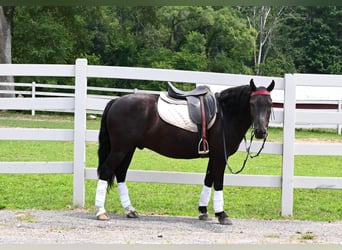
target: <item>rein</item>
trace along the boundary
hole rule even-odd
[[[228,156],[226,146],[224,123],[222,107],[219,108],[220,114],[222,130],[223,139],[224,153],[225,162],[227,167],[231,173],[232,174],[237,174],[241,173],[244,169],[247,163],[248,158],[254,158],[260,155],[260,154],[264,147],[268,134],[266,134],[265,139],[264,137],[263,142],[258,152],[254,155],[251,154],[250,151],[254,136],[254,132],[252,130],[249,146],[247,146],[247,143],[246,136],[244,136],[244,140],[246,149],[246,156],[243,163],[242,167],[238,171],[234,172],[231,166],[229,165],[228,160]],[[257,95],[269,95],[269,93],[270,92],[261,90],[262,91],[257,91],[256,90],[257,94],[252,93],[252,96]]]
[[[242,166],[241,169],[235,172],[233,170],[229,164],[228,161],[228,157],[225,149],[225,156],[226,164],[229,170],[232,174],[238,174],[243,171],[246,165],[248,158],[253,158],[259,156],[259,155],[263,149],[267,138],[267,134],[266,137],[264,139],[262,144],[258,152],[254,155],[253,156],[250,152],[250,150],[254,136],[254,135],[253,131],[252,133],[249,146],[247,146],[246,136],[244,136],[244,138],[246,149],[246,156]]]

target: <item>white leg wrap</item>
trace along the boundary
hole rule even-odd
[[[104,210],[104,207],[106,196],[108,184],[107,181],[101,180],[99,180],[97,186],[95,202],[95,206],[99,208],[103,208]]]
[[[104,207],[98,207],[98,210],[96,214],[96,217],[102,214],[105,214],[106,213],[106,209],[105,211]]]
[[[204,185],[202,190],[201,193],[199,202],[199,206],[208,206],[208,204],[210,200],[211,192],[211,188]]]
[[[214,212],[216,213],[223,212],[224,210],[223,206],[224,206],[223,192],[222,190],[220,191],[214,191],[214,201],[213,199],[214,205],[213,203],[214,208]]]
[[[120,182],[122,183],[118,183],[118,190],[122,207],[126,209],[127,207],[131,207],[131,203],[130,200],[127,186],[125,182]]]

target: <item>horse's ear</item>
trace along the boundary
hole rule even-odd
[[[250,86],[253,92],[256,91],[257,88],[256,87],[254,83],[254,81],[252,78],[250,81]]]
[[[274,80],[272,80],[271,84],[267,87],[267,91],[271,92],[274,88],[275,84]]]

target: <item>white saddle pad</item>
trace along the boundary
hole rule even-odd
[[[192,132],[198,132],[198,128],[196,124],[192,122],[190,118],[187,104],[186,100],[176,100],[167,96],[166,93],[161,93],[158,102],[158,112],[161,119],[170,124],[175,126],[186,130]],[[209,124],[208,129],[214,124],[216,118],[216,114],[215,116]]]

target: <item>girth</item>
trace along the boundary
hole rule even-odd
[[[184,91],[180,90],[175,87],[169,82],[168,95],[173,98],[177,99],[186,100],[188,105],[189,115],[192,121],[198,126],[198,130],[201,138],[198,144],[198,153],[201,155],[205,155],[209,153],[209,145],[207,139],[207,128],[209,123],[215,115],[217,110],[216,107],[216,100],[214,95],[207,86],[200,86],[193,90],[189,91]]]

